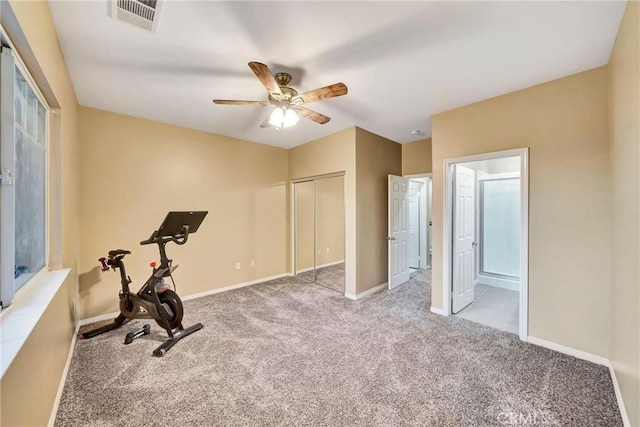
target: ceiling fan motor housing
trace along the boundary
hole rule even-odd
[[[288,73],[282,72],[280,72],[275,74],[274,78],[280,87],[282,87],[286,86],[291,82],[292,78],[292,76]]]
[[[282,93],[284,100],[289,101],[294,97],[298,95],[298,93],[296,90],[289,87],[281,86],[280,89]],[[269,99],[272,103],[276,103],[277,102],[269,93]]]

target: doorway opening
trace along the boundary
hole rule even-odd
[[[517,334],[526,342],[528,330],[528,149],[521,149],[445,160],[445,200],[443,260],[443,290],[445,314],[454,314],[472,321]]]
[[[410,270],[417,270],[430,268],[431,264],[431,258],[429,250],[430,246],[430,208],[431,178],[413,178],[409,180],[408,209],[408,229],[409,233],[408,250],[408,262]]]
[[[334,174],[327,176],[323,176],[297,180],[292,183],[293,209],[293,232],[294,256],[293,263],[294,275],[303,280],[317,284],[344,294],[345,290],[345,203],[344,178],[343,174]]]
[[[392,289],[408,281],[411,277],[431,267],[431,174],[422,174],[403,177],[393,175],[389,175],[388,200],[388,288]]]

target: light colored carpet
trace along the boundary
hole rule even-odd
[[[345,292],[345,271],[344,262],[330,266],[316,269],[315,282],[314,282],[313,271],[301,273],[297,276],[300,278],[317,284],[344,294]]]
[[[453,316],[444,318],[429,312],[429,271],[414,273],[410,282],[391,291],[381,291],[354,303],[333,291],[291,277],[186,302],[185,326],[201,321],[206,327],[176,345],[164,358],[153,358],[150,353],[163,339],[160,327],[152,324],[152,333],[127,346],[122,344],[125,334],[144,323],[140,320],[102,336],[77,342],[56,419],[57,426],[122,426],[141,425],[174,426],[497,426],[509,425],[622,426],[608,369],[520,341],[513,335]]]

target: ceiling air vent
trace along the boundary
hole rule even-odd
[[[109,15],[114,19],[125,22],[153,33],[157,26],[158,16],[162,0],[110,0]]]

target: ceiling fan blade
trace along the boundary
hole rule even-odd
[[[283,95],[268,66],[264,64],[257,62],[250,62],[248,65],[264,86],[272,97],[278,100],[282,100]]]
[[[309,103],[329,98],[341,96],[347,94],[348,90],[347,86],[343,83],[337,83],[331,85],[310,91],[299,95],[294,97],[291,102],[292,104],[297,105],[304,103]]]
[[[266,116],[268,117],[261,123],[260,127],[263,128],[267,128],[273,126],[270,123],[270,116]]]
[[[300,115],[317,123],[321,124],[325,124],[330,121],[330,117],[324,115],[314,111],[301,107],[294,107],[293,109],[299,113]]]
[[[267,106],[271,105],[270,102],[266,101],[258,101],[236,100],[225,100],[215,99],[212,101],[216,104],[225,105],[252,105]]]

